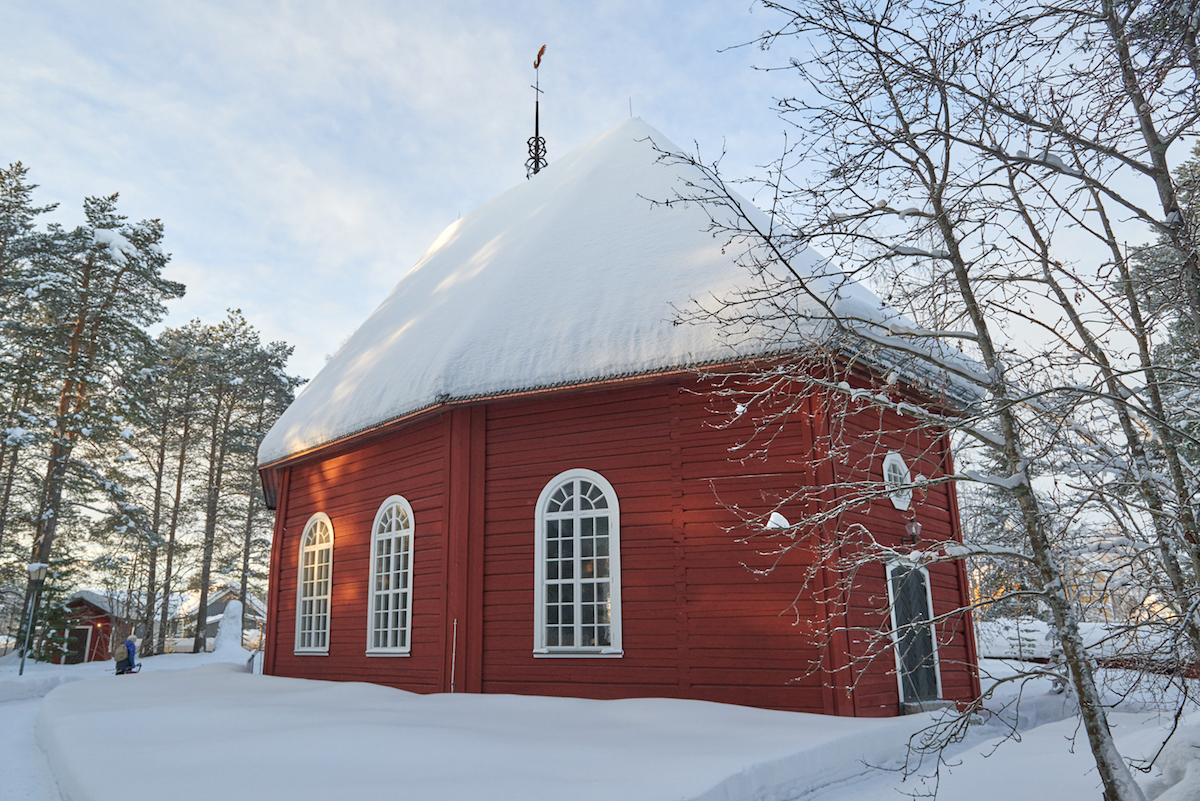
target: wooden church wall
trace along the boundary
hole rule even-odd
[[[518,692],[611,697],[676,694],[675,641],[671,609],[674,605],[670,509],[661,502],[671,494],[669,407],[666,388],[660,385],[489,405],[487,422],[483,690],[489,692]],[[534,519],[536,501],[546,484],[558,474],[574,467],[600,472],[613,486],[619,502],[622,610],[624,658],[537,658],[533,657]]]
[[[284,543],[273,556],[279,563],[273,569],[271,597],[274,631],[267,644],[271,652],[267,669],[276,675],[378,682],[421,692],[441,692],[443,672],[441,653],[444,600],[444,511],[447,429],[444,420],[438,419],[405,431],[403,436],[384,437],[354,450],[292,466],[284,514]],[[424,643],[408,657],[366,657],[370,528],[382,502],[392,494],[402,494],[412,504],[415,520],[413,566],[413,641]],[[293,653],[297,594],[299,542],[307,523],[316,511],[328,514],[334,530],[329,655],[297,655]]]
[[[913,422],[890,411],[871,409],[839,416],[840,424],[826,422],[826,434],[845,457],[834,459],[825,481],[854,482],[881,479],[883,457],[890,449],[902,454],[912,475],[936,479],[954,472],[946,440],[926,429],[912,429]],[[895,715],[898,693],[894,650],[885,647],[869,632],[887,621],[888,600],[885,565],[878,563],[862,567],[847,598],[845,623],[849,629],[843,661],[855,683],[854,714],[861,716]],[[945,483],[914,493],[908,510],[897,510],[888,497],[881,497],[843,516],[843,526],[862,525],[884,546],[898,546],[906,540],[905,524],[914,519],[922,524],[921,541],[931,543],[955,538],[960,529],[953,485]],[[936,626],[942,695],[947,700],[970,700],[978,695],[978,679],[974,672],[974,645],[969,615],[957,615]],[[961,563],[930,565],[928,571],[935,616],[963,607],[968,599],[965,569]]]
[[[769,513],[783,497],[812,480],[813,432],[806,414],[792,415],[783,431],[776,432],[764,454],[756,454],[755,422],[749,413],[726,427],[713,427],[728,421],[733,402],[727,399],[713,400],[701,386],[682,387],[681,437],[688,603],[687,613],[691,684],[694,695],[714,700],[820,712],[835,712],[833,694],[822,687],[822,675],[811,669],[823,659],[818,644],[826,611],[811,591],[799,594],[811,567],[811,555],[802,547],[778,554],[778,540],[763,539],[759,525],[735,527],[740,521],[733,508],[758,518]]]
[[[811,437],[798,425],[773,446],[769,459],[743,464],[730,461],[729,443],[743,432],[715,430],[705,397],[693,387],[672,382],[488,407],[483,690],[493,692],[546,692],[603,697],[642,695],[674,696],[824,712],[828,705],[818,677],[802,678],[805,664],[821,655],[808,644],[810,620],[824,618],[808,599],[799,602],[800,625],[788,613],[805,567],[799,553],[791,554],[769,577],[752,574],[742,564],[752,553],[725,529],[738,521],[724,505],[736,504],[755,512],[769,511],[768,493],[794,486]],[[543,487],[558,473],[576,466],[598,471],[614,486],[621,508],[622,659],[533,657],[533,508]]]
[[[846,666],[865,653],[862,641],[841,633],[836,640],[847,653],[821,651],[815,644],[840,609],[809,594],[796,597],[808,571],[809,555],[797,548],[779,559],[742,540],[733,506],[761,516],[796,485],[832,480],[813,465],[815,449],[826,447],[812,429],[813,402],[775,438],[766,456],[737,461],[729,447],[753,433],[748,417],[727,429],[714,428],[713,401],[690,380],[662,380],[462,407],[330,456],[303,459],[291,466],[280,508],[284,537],[272,568],[272,629],[268,638],[267,672],[283,675],[372,681],[419,692],[472,691],[574,695],[595,697],[674,696],[837,714],[896,714],[899,696],[890,652],[867,669],[853,698],[823,686],[823,676],[806,669],[817,660],[827,669]],[[550,479],[570,468],[594,469],[614,485],[621,511],[623,658],[539,658],[533,657],[533,547],[535,502]],[[382,500],[401,493],[414,508],[413,624],[411,657],[365,657],[370,527]],[[298,545],[304,526],[317,510],[328,514],[334,526],[333,603],[328,656],[293,655]],[[972,678],[949,664],[971,658],[964,620],[956,620],[938,631],[945,697],[968,698]],[[860,414],[844,425],[848,457],[838,465],[838,478],[881,470],[871,437],[880,422]],[[846,623],[876,625],[887,595],[881,565],[859,575],[870,582],[850,594]],[[953,521],[950,488],[934,488],[915,507],[929,539],[951,536]],[[914,474],[939,475],[946,457],[931,441],[899,437],[884,444],[903,451]],[[883,499],[856,517],[883,538],[899,538],[908,517]],[[935,609],[949,609],[966,590],[956,567],[931,568]]]

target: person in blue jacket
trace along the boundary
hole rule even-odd
[[[133,672],[136,665],[136,644],[132,634],[124,641],[125,651],[124,659],[117,659],[116,671],[117,675],[120,675]],[[118,650],[118,656],[121,655]]]

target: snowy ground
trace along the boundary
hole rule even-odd
[[[866,766],[895,767],[902,763],[907,736],[932,720],[929,715],[881,720],[858,720],[778,712],[699,702],[657,699],[616,701],[468,695],[416,695],[368,684],[315,682],[258,676],[245,672],[245,651],[226,648],[213,654],[153,657],[138,676],[113,677],[111,662],[61,667],[27,663],[26,675],[18,679],[15,659],[0,657],[0,797],[22,801],[104,801],[128,797],[128,775],[136,775],[140,786],[171,788],[161,797],[175,799],[248,798],[320,799],[382,797],[397,799],[582,799],[744,801],[807,799],[826,801],[887,801],[930,790],[930,784]],[[996,746],[1002,729],[996,722],[974,726],[966,742],[956,747],[941,770],[939,796],[946,801],[1009,801],[1022,798],[1087,801],[1100,797],[1090,756],[1065,699],[1033,684],[1019,709],[1007,712],[1023,731],[1020,738]],[[1150,774],[1137,774],[1149,798],[1169,801],[1200,799],[1200,715],[1191,715]],[[1152,756],[1170,719],[1151,708],[1151,693],[1139,689],[1111,716],[1119,746],[1130,757]],[[1005,665],[990,661],[986,668],[1003,672]]]

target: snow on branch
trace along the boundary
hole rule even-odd
[[[978,340],[978,335],[965,331],[930,329],[907,325],[901,321],[889,321],[886,327],[889,332],[896,335],[919,337]]]
[[[893,246],[887,257],[904,256],[908,256],[923,257],[935,259],[946,259],[951,256],[947,251],[941,250],[930,251],[919,248],[904,246]]]
[[[1029,480],[1026,470],[1028,464],[1027,460],[1022,463],[1022,468],[1010,476],[1004,477],[971,470],[964,470],[961,475],[969,480],[1008,490],[1013,490],[1020,486],[1028,486]]]
[[[137,256],[138,248],[116,229],[98,228],[93,231],[94,241],[107,249],[114,262],[124,265],[128,256]]]

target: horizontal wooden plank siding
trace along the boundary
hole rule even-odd
[[[714,492],[713,477],[743,475],[747,469],[729,458],[736,432],[714,430],[705,397],[675,381],[654,385],[489,406],[488,419],[484,601],[484,691],[542,693],[549,687],[569,687],[568,694],[603,698],[636,695],[687,697],[814,711],[825,709],[820,681],[803,678],[809,663],[820,656],[789,611],[794,599],[793,566],[780,566],[777,580],[755,574],[742,565],[754,552],[721,527],[735,525],[738,519],[723,504],[752,498],[761,506],[763,490],[775,491],[797,479],[793,456],[804,449],[789,440],[767,466],[768,478],[730,484],[728,501]],[[571,467],[598,471],[612,484],[621,504],[622,658],[538,658],[533,655],[533,570],[535,502],[546,483]]]
[[[902,452],[913,473],[937,479],[949,464],[944,440],[889,412],[833,408],[820,397],[789,398],[785,425],[763,422],[772,410],[740,413],[732,399],[713,395],[696,379],[674,377],[463,405],[342,450],[319,451],[288,466],[280,491],[281,528],[277,526],[267,670],[279,675],[373,681],[423,693],[455,690],[596,697],[667,696],[836,714],[889,715],[900,712],[894,653],[879,636],[888,618],[883,564],[866,565],[845,592],[816,558],[813,542],[764,533],[763,521],[776,507],[794,522],[812,510],[837,482],[875,479],[887,450]],[[552,478],[576,467],[595,471],[611,483],[620,503],[622,657],[534,657],[534,506]],[[414,511],[412,656],[365,656],[371,525],[381,502],[392,493],[407,497]],[[299,538],[315,513],[327,513],[334,527],[333,592],[329,655],[293,654]],[[914,513],[928,541],[959,537],[953,491],[935,485],[914,499],[911,512],[899,511],[884,497],[846,513],[839,525],[861,525],[885,544],[899,544]],[[940,622],[937,631],[944,697],[965,700],[973,692],[973,643],[965,616]],[[935,614],[955,609],[965,595],[963,572],[949,565],[930,567]]]
[[[445,586],[444,575],[446,424],[442,417],[350,452],[307,460],[291,468],[281,546],[278,550],[277,591],[273,591],[276,635],[268,645],[272,650],[271,670],[275,675],[374,682],[420,692],[440,692],[443,681]],[[371,526],[383,500],[396,493],[406,498],[413,508],[412,623],[410,656],[366,656]],[[327,655],[298,655],[293,653],[297,596],[299,542],[308,520],[318,511],[330,516],[334,535],[329,651]]]
[[[831,438],[843,447],[846,454],[836,473],[841,482],[880,481],[883,459],[890,450],[902,455],[913,477],[921,475],[935,482],[946,474],[948,441],[939,431],[916,427],[890,410],[866,409],[841,417],[831,431]],[[888,625],[888,597],[883,564],[865,567],[846,600],[847,622],[853,631],[848,656],[852,665],[848,673],[856,681],[855,713],[862,716],[895,715],[900,699],[894,651],[879,636],[880,627]],[[884,546],[899,546],[907,541],[906,524],[915,519],[921,524],[921,542],[928,543],[961,538],[951,485],[934,483],[926,491],[915,490],[908,510],[898,510],[888,497],[880,497],[844,516],[844,525],[861,525]],[[978,693],[967,618],[961,613],[942,621],[935,628],[942,695],[945,700],[967,701]],[[935,617],[961,608],[966,597],[965,573],[955,564],[937,564],[928,566],[930,591]]]

